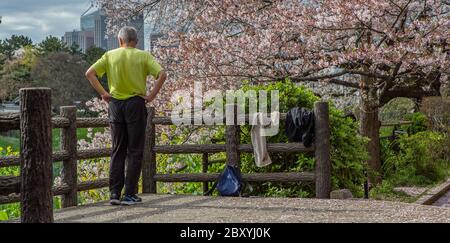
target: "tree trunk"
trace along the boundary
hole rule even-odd
[[[51,112],[51,90],[47,88],[29,88],[20,90],[20,105],[21,153],[21,222],[26,223],[48,223],[53,222],[52,167],[52,135]]]
[[[330,139],[329,114],[329,108],[327,102],[316,102],[314,105],[315,127],[315,136],[319,139],[316,139],[315,144],[315,188],[316,198],[330,198],[331,187],[331,169],[330,146],[331,148]]]
[[[367,145],[367,149],[369,156],[369,160],[366,162],[371,170],[369,173],[369,183],[377,183],[381,182],[381,178],[379,173],[381,173],[380,141],[379,131],[380,129],[380,122],[378,116],[379,111],[378,107],[374,101],[373,96],[376,92],[376,90],[368,90],[362,92],[360,115],[360,134],[365,137],[368,137],[370,140]]]

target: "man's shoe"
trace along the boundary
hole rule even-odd
[[[137,204],[142,202],[142,199],[139,197],[135,195],[125,195],[121,202],[122,205],[132,205]]]
[[[121,205],[120,196],[119,194],[115,193],[111,193],[110,198],[110,204],[113,205]]]

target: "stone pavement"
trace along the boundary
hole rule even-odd
[[[450,208],[393,202],[365,200],[331,200],[288,198],[234,198],[176,195],[149,195],[142,195],[143,203],[135,206],[111,206],[105,202],[70,208],[55,211],[55,222],[141,222],[174,223],[198,223],[221,222],[242,223],[311,222],[439,222],[450,223]]]

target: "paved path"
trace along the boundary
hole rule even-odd
[[[230,222],[234,223],[245,222],[257,222],[261,223],[278,222],[443,222],[450,223],[450,208],[391,202],[364,200],[330,200],[287,198],[233,198],[171,195],[142,195],[144,203],[134,206],[111,206],[106,202],[55,211],[55,222],[62,222],[174,222],[178,223],[189,222],[199,222],[203,223],[214,222]]]

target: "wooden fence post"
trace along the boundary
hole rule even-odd
[[[148,114],[145,135],[145,139],[144,156],[142,170],[142,193],[156,193],[157,191],[156,181],[154,180],[154,176],[156,173],[156,154],[154,151],[155,141],[156,137],[155,124],[153,123],[153,119],[155,116],[155,108],[150,106],[147,110]]]
[[[228,104],[227,106],[226,104],[227,115],[232,114],[230,113],[234,114],[233,116],[233,120],[229,120],[227,117],[227,123],[232,121],[232,124],[227,124],[226,127],[226,147],[227,165],[240,166],[240,155],[238,150],[239,140],[239,132],[239,126],[237,123],[237,106],[234,104]]]
[[[329,115],[329,110],[327,102],[316,102],[314,105],[315,127],[315,184],[316,198],[330,198],[331,186],[331,170],[330,147],[330,138]]]
[[[75,206],[77,206],[78,201],[77,198],[77,135],[76,118],[76,114],[77,110],[75,106],[65,106],[60,108],[60,115],[65,118],[69,119],[69,126],[61,129],[61,151],[68,151],[69,157],[65,160],[63,160],[61,175],[62,179],[62,182],[69,186],[70,191],[62,196],[62,207],[65,208]]]
[[[203,173],[207,173],[208,171],[209,162],[208,159],[208,153],[203,153],[202,162],[202,171]],[[208,182],[203,182],[203,192],[205,193],[209,191],[209,187]]]
[[[47,88],[24,88],[19,91],[20,97],[20,125],[21,135],[20,139],[21,149],[20,153],[21,159],[21,222],[26,223],[49,223],[53,222],[52,173],[52,134],[51,111],[51,89]]]

